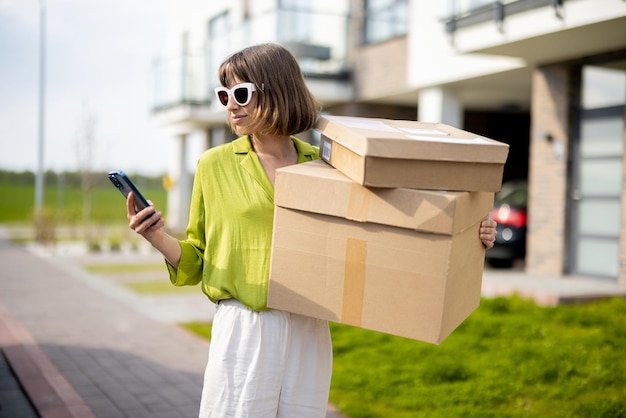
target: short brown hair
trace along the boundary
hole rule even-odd
[[[322,108],[308,88],[298,63],[293,54],[284,47],[275,43],[265,43],[246,48],[228,57],[219,67],[218,74],[221,85],[228,88],[237,78],[244,82],[251,82],[255,84],[258,96],[257,103],[254,113],[256,123],[251,127],[253,132],[271,135],[292,135],[312,129]]]

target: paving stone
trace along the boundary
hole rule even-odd
[[[0,310],[0,326],[10,327],[12,323],[20,325],[12,330],[26,329],[22,339],[31,338],[31,343],[47,359],[78,397],[72,404],[63,405],[59,398],[49,398],[45,410],[46,416],[39,416],[35,408],[28,409],[29,399],[13,377],[15,388],[5,381],[11,378],[10,369],[0,366],[0,418],[61,418],[95,416],[101,418],[189,418],[197,415],[209,343],[174,324],[179,321],[210,320],[215,309],[205,296],[191,297],[187,294],[174,298],[140,298],[111,281],[84,272],[70,259],[51,255],[47,250],[37,249],[26,250],[3,241],[0,227],[0,264],[4,267],[0,279],[0,308],[4,306],[12,318],[7,325],[5,311]],[[44,380],[34,380],[30,386],[49,392],[52,385]],[[155,259],[153,254],[143,254],[140,263]],[[6,353],[5,337],[0,334],[0,348]],[[329,409],[329,417],[341,418]],[[117,262],[109,256],[105,262]],[[21,395],[21,402],[15,394]]]

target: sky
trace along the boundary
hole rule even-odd
[[[95,170],[109,171],[115,169],[151,175],[163,174],[167,171],[173,139],[161,131],[150,116],[154,84],[152,62],[160,55],[165,32],[162,0],[4,0],[0,0],[0,169],[20,171],[37,169],[38,142],[40,1],[46,5],[46,73],[44,151],[44,169],[58,171],[78,169],[79,159],[76,149],[87,116],[93,118],[95,154],[92,165]]]

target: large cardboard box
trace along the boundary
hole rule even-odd
[[[275,186],[275,216],[268,302],[269,307],[437,344],[447,336],[479,305],[484,261],[484,248],[478,237],[479,223],[487,217],[493,204],[493,192],[453,192],[404,189],[369,189],[355,183],[332,167],[321,161],[314,161],[277,170]]]
[[[363,118],[325,115],[320,117],[315,129],[322,134],[321,144],[322,158],[359,184],[375,187],[400,187],[441,190],[484,191],[498,191],[501,187],[504,164],[508,155],[509,145],[440,123],[425,123],[413,121]]]

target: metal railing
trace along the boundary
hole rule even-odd
[[[157,110],[181,104],[194,105],[207,105],[210,100],[206,76],[206,56],[190,55],[186,54],[179,57],[155,60],[153,69],[154,83],[154,90],[153,109]]]
[[[564,0],[454,0],[450,0],[447,16],[444,18],[446,30],[449,34],[453,34],[457,29],[471,26],[491,21],[500,28],[506,17],[526,11],[547,6],[553,6],[556,18],[562,18],[562,11]]]
[[[305,76],[309,78],[331,78],[346,79],[349,73],[348,59],[349,19],[346,14],[339,14],[294,10],[279,9],[252,17],[231,30],[207,40],[207,51],[201,55],[188,55],[155,61],[154,69],[155,91],[153,111],[181,104],[198,105],[210,105],[213,98],[212,90],[218,84],[217,71],[219,65],[229,54],[248,46],[263,42],[277,42],[286,46],[297,58]]]

